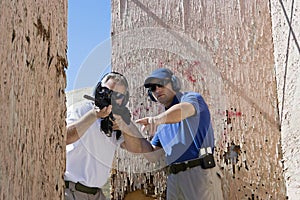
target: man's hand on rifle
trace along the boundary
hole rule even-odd
[[[95,106],[96,116],[98,118],[104,118],[106,117],[111,113],[112,109],[112,105],[110,105],[101,109]]]

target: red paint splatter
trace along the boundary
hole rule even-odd
[[[187,77],[187,78],[190,82],[194,83],[198,80],[193,76],[193,67],[191,66],[189,67],[188,68],[188,69],[184,71],[184,73]]]
[[[197,82],[196,81],[196,80],[192,75],[188,75],[188,80],[193,83]]]
[[[194,61],[193,65],[195,66],[196,65],[200,65],[200,61]]]
[[[242,113],[240,112],[226,111],[226,116],[229,118],[236,116],[237,117],[241,117]]]
[[[162,68],[163,66],[163,62],[161,60],[158,65],[158,68]]]
[[[179,65],[182,65],[182,60],[180,60],[176,63]]]

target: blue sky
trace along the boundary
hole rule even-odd
[[[90,87],[95,85],[103,74],[110,70],[110,57],[111,53],[110,37],[111,15],[111,0],[97,0],[81,1],[73,0],[68,2],[68,46],[67,50],[68,68],[66,71],[67,79],[67,84],[66,91],[68,91],[84,87]]]

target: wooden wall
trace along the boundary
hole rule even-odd
[[[124,73],[129,79],[131,87],[131,100],[129,105],[135,118],[154,114],[161,109],[146,99],[146,94],[142,86],[144,78],[154,69],[161,67],[170,67],[182,80],[184,89],[197,91],[203,94],[209,105],[212,113],[217,139],[217,161],[223,170],[224,176],[223,188],[226,199],[285,199],[286,192],[283,174],[280,127],[277,103],[276,81],[275,77],[270,4],[266,1],[231,1],[227,0],[217,1],[195,1],[191,0],[183,1],[178,0],[166,1],[126,0],[117,1],[112,0],[112,41],[113,49],[112,68]],[[117,159],[117,167],[121,172],[116,172],[114,185],[118,191],[119,199],[123,195],[138,188],[155,188],[145,193],[153,194],[157,197],[163,198],[164,183],[165,179],[163,172],[156,173],[154,169],[160,169],[164,166],[148,168],[152,165],[141,158],[133,158],[122,151],[119,156],[129,156],[132,161],[125,162],[121,159]],[[139,166],[148,166],[131,168],[129,163],[135,163]],[[126,184],[119,184],[127,177]]]
[[[66,111],[64,89],[66,85],[65,69],[67,65],[66,57],[67,39],[67,1],[35,1],[31,0],[19,1],[1,0],[0,5],[0,24],[1,28],[0,35],[0,94],[0,111],[1,115],[0,138],[0,199],[64,199],[64,189],[63,175],[65,168],[65,109]]]
[[[281,128],[281,139],[283,155],[284,172],[285,182],[286,180],[287,195],[290,200],[295,200],[299,199],[300,193],[300,170],[299,166],[300,158],[300,108],[300,66],[300,1],[289,0],[285,1],[281,0],[273,0],[271,3],[272,25],[272,33],[274,48],[274,58],[275,64],[278,99],[278,106]]]
[[[134,119],[159,112],[162,108],[147,100],[142,84],[145,77],[154,69],[160,67],[169,67],[180,77],[185,90],[194,90],[203,94],[211,109],[217,140],[217,161],[223,170],[224,178],[223,188],[226,199],[285,199],[287,186],[289,198],[296,199],[299,191],[297,173],[298,143],[297,108],[299,96],[297,90],[297,78],[299,62],[299,30],[299,3],[295,1],[205,1],[182,0],[162,1],[132,0],[112,0],[112,19],[113,69],[123,72],[129,79],[131,90],[130,108],[133,112]],[[63,199],[63,176],[65,165],[65,97],[64,90],[66,82],[65,78],[67,38],[67,1],[12,1],[2,0],[0,4],[0,44],[1,54],[0,97],[1,127],[0,150],[1,154],[0,169],[0,199]],[[135,156],[119,150],[117,156],[112,182],[112,199],[122,199],[128,192],[142,190],[149,196],[160,199],[165,198],[165,173],[161,170],[164,166],[163,162],[150,164],[142,156]],[[282,145],[284,149],[283,156],[281,150]],[[285,186],[284,175],[287,182]]]

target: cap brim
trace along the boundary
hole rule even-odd
[[[150,84],[153,80],[157,79],[161,80],[170,78],[170,75],[165,73],[156,73],[158,74],[153,74],[145,79],[144,84],[145,88],[146,86],[146,85]]]
[[[153,77],[149,77],[145,80],[144,85],[146,88],[150,87],[151,82],[156,79],[164,79],[162,78]]]

